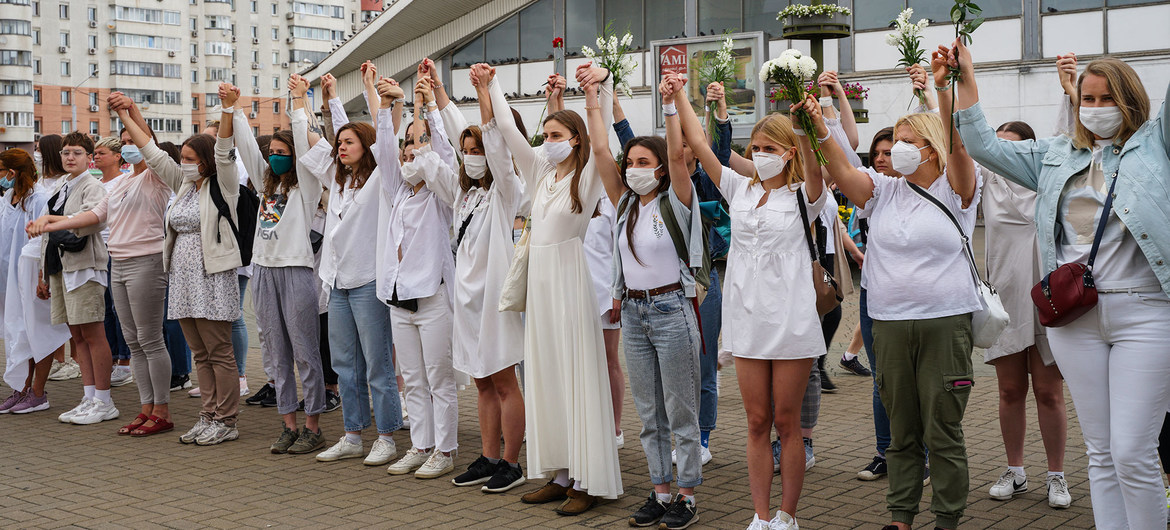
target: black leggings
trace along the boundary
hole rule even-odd
[[[332,367],[328,336],[328,312],[319,314],[320,329],[319,338],[319,347],[321,358],[324,380],[326,385],[338,385],[338,375]]]
[[[1170,413],[1167,413],[1163,423],[1159,437],[1159,442],[1158,451],[1164,473],[1170,474]]]

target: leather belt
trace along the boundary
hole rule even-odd
[[[641,290],[627,289],[625,293],[625,297],[636,299],[643,299],[668,293],[681,290],[683,289],[682,284],[677,282],[675,283],[648,290]]]

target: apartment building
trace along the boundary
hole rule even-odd
[[[317,63],[379,13],[380,2],[365,0],[26,0],[0,0],[0,96],[0,148],[29,147],[39,135],[80,130],[103,136],[118,132],[122,124],[106,109],[105,100],[111,91],[123,91],[137,102],[160,140],[179,142],[219,118],[218,84],[227,81],[241,88],[242,96],[236,107],[246,112],[254,131],[263,135],[288,125],[285,88],[288,75]]]

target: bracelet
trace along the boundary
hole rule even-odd
[[[600,105],[595,106],[591,106],[587,105],[584,107],[586,111],[591,110],[599,110],[601,109]]]
[[[934,89],[938,92],[942,92],[947,90],[950,89],[953,83],[952,81],[948,80],[947,84],[943,86],[939,87],[940,86],[935,86]]]
[[[828,132],[824,138],[817,138],[818,144],[823,143],[827,141],[831,138],[831,132]]]
[[[662,110],[664,115],[669,116],[677,115],[678,112],[676,103],[664,103],[662,106]]]
[[[798,136],[806,136],[806,134],[803,130],[798,128],[793,128],[793,133]]]
[[[221,112],[225,114],[233,114],[235,109],[233,108],[235,107],[227,107],[221,109]]]
[[[824,96],[819,98],[819,102],[821,107],[828,107],[832,106],[833,102],[833,98],[830,96]]]

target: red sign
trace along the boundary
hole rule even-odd
[[[380,0],[361,0],[361,11],[373,11],[380,12],[383,10],[382,1]]]
[[[688,66],[687,49],[685,44],[668,46],[660,51],[660,73],[664,75],[672,73],[687,75]]]

